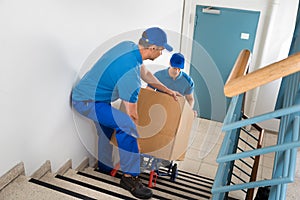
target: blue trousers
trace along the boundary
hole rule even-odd
[[[120,159],[120,166],[123,173],[130,174],[133,176],[136,176],[140,174],[140,155],[137,142],[138,135],[136,127],[134,123],[128,115],[119,110],[112,107],[110,103],[100,102],[92,102],[76,101],[72,101],[72,105],[79,113],[92,120],[93,120],[96,127],[99,138],[98,143],[98,166],[106,171],[110,171],[113,167],[112,156],[112,151],[113,147],[110,140],[115,129],[116,131],[116,139],[117,141]]]

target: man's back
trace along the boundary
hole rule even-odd
[[[92,100],[96,101],[109,102],[114,101],[119,98],[129,101],[133,102],[137,100],[138,88],[140,88],[140,66],[142,63],[142,58],[139,52],[137,45],[132,42],[126,41],[118,44],[111,49],[100,58],[91,69],[91,70],[87,72],[73,90],[72,97],[75,100]]]

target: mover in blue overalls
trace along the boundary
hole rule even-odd
[[[143,64],[143,60],[149,59],[154,60],[162,54],[162,50],[165,49],[172,52],[172,48],[167,42],[167,35],[163,30],[157,27],[153,27],[144,31],[140,39],[138,45],[130,41],[125,41],[120,43],[108,50],[82,78],[72,90],[72,106],[81,114],[94,121],[99,136],[98,147],[98,169],[103,172],[109,173],[113,168],[112,157],[112,147],[110,140],[114,131],[116,131],[116,138],[118,146],[120,159],[120,165],[123,175],[120,182],[120,186],[125,189],[130,191],[134,196],[144,199],[151,198],[152,194],[151,190],[143,185],[138,177],[140,173],[140,159],[139,146],[137,142],[138,135],[136,127],[138,118],[137,109],[137,102],[141,84],[141,79],[162,91],[172,96],[176,99],[176,95],[180,94],[166,87],[157,80],[153,75]],[[124,113],[112,107],[110,103],[120,98],[124,103],[127,114]]]

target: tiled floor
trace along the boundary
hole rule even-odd
[[[195,173],[200,175],[204,175],[211,178],[214,178],[218,165],[215,160],[218,154],[218,151],[222,142],[224,136],[221,131],[222,123],[212,121],[198,118],[194,120],[194,121],[190,138],[188,150],[185,157],[185,161],[178,162],[178,168]]]
[[[215,160],[216,160],[221,145],[225,134],[221,131],[222,123],[208,120],[200,118],[194,120],[192,131],[190,137],[189,145],[184,161],[177,162],[179,169],[187,171],[208,177],[214,179],[217,169],[218,165]],[[273,166],[274,153],[266,154],[260,158],[260,163],[258,171],[257,180],[271,179],[271,177]],[[298,167],[296,170],[296,175],[294,183],[288,185],[287,195],[286,199],[291,200],[296,199],[296,195],[297,189],[300,185],[300,153],[298,153]],[[263,146],[268,146],[276,144],[277,139],[277,135],[273,133],[266,132],[263,141]],[[240,191],[230,193],[230,197],[231,196],[238,199],[245,199],[245,193]],[[251,139],[250,137],[246,140],[251,144]]]

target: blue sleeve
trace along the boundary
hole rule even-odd
[[[119,80],[116,85],[119,95],[119,97],[123,100],[133,103],[136,103],[138,99],[138,95],[141,87],[140,72],[140,71],[139,67],[135,67],[124,74]]]
[[[187,95],[192,94],[194,90],[194,82],[192,78],[188,76],[187,78],[188,84],[189,82],[189,87],[186,88],[185,93]]]

